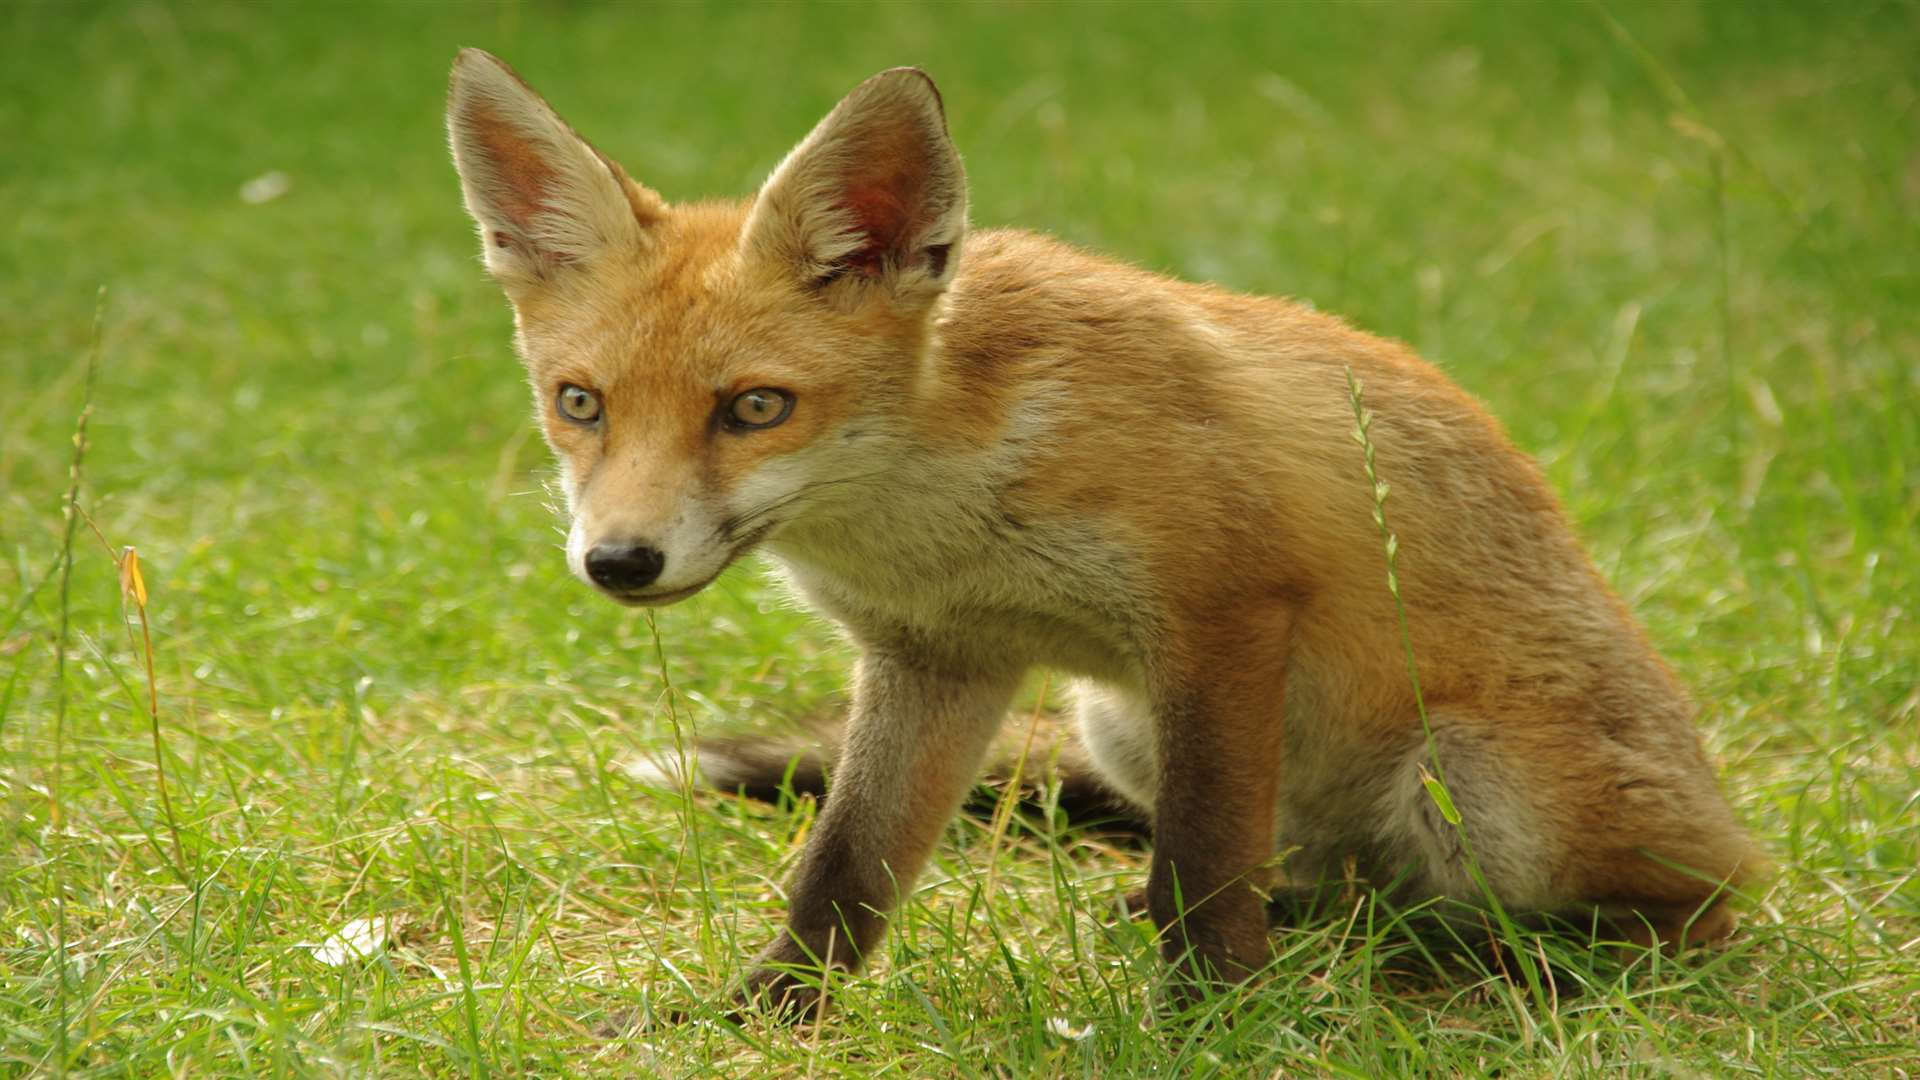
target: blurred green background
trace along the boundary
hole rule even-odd
[[[457,46],[481,45],[509,60],[587,137],[670,200],[746,194],[844,91],[879,68],[914,63],[937,79],[970,174],[974,222],[1031,226],[1170,274],[1300,298],[1413,345],[1489,404],[1547,469],[1602,566],[1698,696],[1734,802],[1784,866],[1740,973],[1651,1007],[1663,1052],[1712,1072],[1759,1023],[1765,1058],[1784,1070],[1887,1067],[1914,1027],[1889,1018],[1916,991],[1916,846],[1920,400],[1920,7],[1897,3],[649,5],[543,4],[7,4],[0,25],[0,738],[8,827],[0,899],[0,1060],[6,1067],[225,1070],[546,1068],[579,1065],[580,1023],[670,979],[627,936],[644,932],[707,992],[731,976],[732,938],[668,902],[687,881],[624,894],[631,866],[683,865],[686,837],[709,833],[719,908],[768,893],[794,824],[719,804],[674,808],[625,782],[614,762],[667,737],[666,700],[702,723],[745,728],[820,708],[840,684],[847,652],[747,567],[657,619],[675,695],[666,696],[646,617],[599,602],[565,575],[503,301],[481,272],[441,130],[445,71]],[[84,529],[74,558],[72,708],[55,745],[60,508],[98,288],[108,291],[83,503],[111,545],[137,544],[151,589],[163,741],[184,853],[170,879],[137,647],[122,628],[113,562]],[[1565,1067],[1496,1016],[1484,1041],[1432,1034],[1445,1012],[1414,1001],[1380,1018],[1322,1016],[1306,1043],[1249,1041],[1240,1065],[1461,1070],[1487,1053],[1528,1073]],[[419,912],[406,954],[446,971],[449,924],[484,923],[491,1014],[397,961],[352,976],[317,972],[300,948],[350,914]],[[975,1060],[1019,1072],[1056,1059],[1065,1044],[1019,1026],[1022,1007],[982,1006]],[[596,882],[608,902],[550,952],[559,880]],[[1071,1060],[1118,1071],[1142,1048],[1120,1023]],[[712,1049],[668,1041],[664,1071],[699,1071]],[[1632,1037],[1602,1020],[1577,1020],[1610,1057]],[[737,929],[745,948],[763,939],[778,909],[770,900]],[[616,979],[582,976],[580,952],[635,965]],[[153,915],[182,897],[199,913],[191,931]],[[86,962],[63,969],[50,946],[60,925]]]

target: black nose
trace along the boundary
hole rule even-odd
[[[650,546],[626,544],[600,544],[590,549],[585,555],[585,568],[592,581],[604,589],[614,592],[634,592],[656,581],[664,566],[664,554]]]

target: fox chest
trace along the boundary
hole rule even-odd
[[[1142,669],[1153,622],[1148,596],[1135,585],[1129,564],[1096,531],[1000,521],[976,522],[931,535],[908,528],[843,532],[827,544],[770,545],[791,586],[812,606],[844,626],[862,645],[904,646],[947,662],[965,665],[998,662],[1048,666],[1095,678],[1132,681]]]

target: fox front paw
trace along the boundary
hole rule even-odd
[[[1216,903],[1187,915],[1162,930],[1162,953],[1171,970],[1160,1001],[1162,1011],[1181,1012],[1255,980],[1272,956],[1267,936],[1264,905],[1246,902]]]
[[[736,995],[736,1004],[740,1012],[756,1012],[787,1023],[812,1021],[824,1010],[827,981],[832,972],[845,972],[858,965],[838,943],[830,941],[827,947],[813,952],[801,945],[789,931],[783,933],[755,959],[753,966]]]
[[[1230,1024],[1240,1008],[1240,990],[1257,979],[1259,968],[1246,958],[1219,951],[1197,950],[1177,956],[1167,956],[1169,964],[1164,978],[1151,994],[1149,1001],[1149,1015],[1159,1021],[1190,1020],[1203,1015],[1217,1015]]]
[[[821,971],[818,967],[802,968],[769,965],[755,968],[747,977],[736,996],[737,1012],[764,1015],[782,1023],[800,1023],[817,1019],[823,1008],[824,999]]]

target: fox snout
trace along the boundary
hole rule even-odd
[[[672,603],[700,592],[731,560],[730,553],[706,550],[708,545],[687,546],[673,543],[674,536],[659,541],[628,530],[583,529],[577,518],[567,545],[567,564],[574,575],[619,603],[637,606],[654,606]]]
[[[631,606],[657,606],[673,603],[698,593],[732,561],[733,552],[705,550],[675,551],[675,546],[618,536],[589,541],[578,528],[568,544],[568,564],[575,576],[590,584],[614,601]]]
[[[565,557],[572,574],[621,604],[653,607],[673,603],[699,593],[746,549],[729,547],[705,508],[685,504],[665,516],[635,516],[629,506],[625,512],[608,512],[600,505],[611,493],[603,491],[592,497],[575,500]]]

